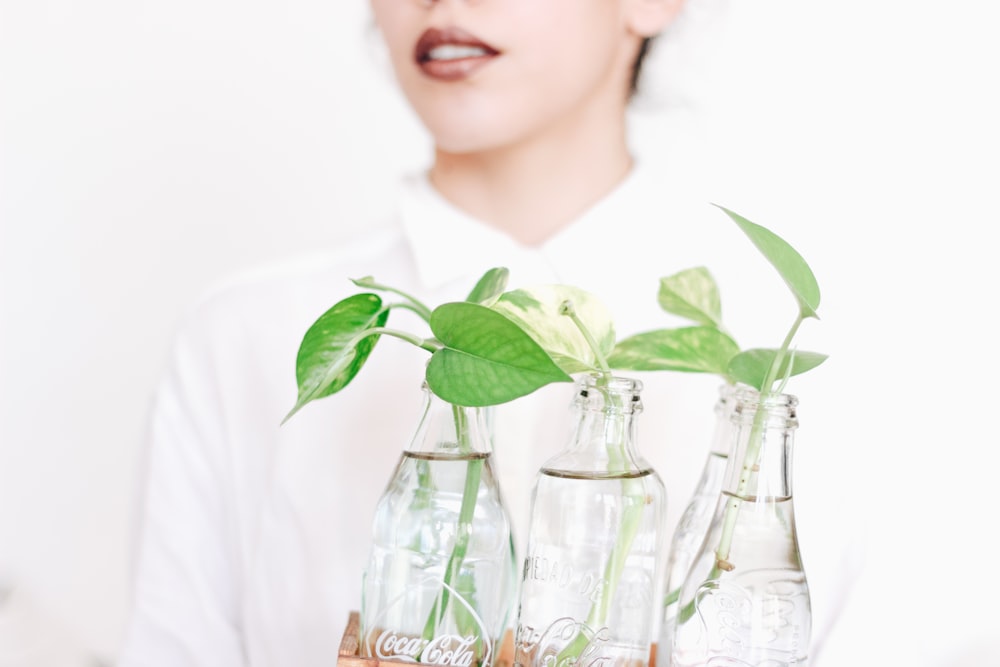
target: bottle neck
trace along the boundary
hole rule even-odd
[[[637,417],[642,411],[640,395],[642,385],[640,381],[617,377],[605,380],[599,376],[586,376],[577,381],[572,407],[575,417],[568,444],[562,452],[546,464],[546,469],[570,472],[618,475],[640,473],[648,470],[648,465],[639,455],[636,445]]]
[[[723,491],[741,498],[754,501],[791,499],[792,495],[791,465],[795,431],[798,425],[796,414],[797,398],[789,394],[774,395],[763,397],[755,392],[739,394],[731,419],[733,433],[728,465],[722,487]]]
[[[737,428],[734,417],[737,413],[741,401],[751,400],[760,396],[753,388],[742,385],[724,383],[719,388],[719,396],[714,407],[714,412],[716,419],[710,447],[710,456],[727,458],[731,451]]]
[[[491,437],[485,408],[481,408],[457,406],[440,399],[425,384],[423,388],[424,396],[424,406],[415,435],[407,449],[408,452],[427,455],[464,456],[489,454],[492,449]]]

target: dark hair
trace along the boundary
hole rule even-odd
[[[652,46],[653,37],[647,37],[642,40],[635,60],[633,64],[632,69],[628,93],[629,99],[635,96],[638,91],[638,86],[641,74],[643,64]]]

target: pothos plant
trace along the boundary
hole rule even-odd
[[[793,347],[794,338],[805,320],[818,317],[820,291],[814,274],[804,259],[790,244],[773,232],[724,207],[718,206],[743,232],[777,271],[791,292],[797,304],[796,316],[779,347],[741,350],[722,325],[719,292],[714,280],[705,268],[690,269],[662,279],[658,297],[660,305],[665,311],[692,320],[695,326],[659,330],[636,335],[619,342],[610,361],[619,369],[639,371],[671,370],[716,373],[728,383],[745,385],[757,391],[763,405],[773,396],[783,392],[790,377],[813,369],[828,359],[825,354],[798,350]],[[719,543],[715,547],[715,564],[708,576],[710,580],[735,566],[729,561],[739,504],[732,501],[726,506]],[[740,462],[742,471],[737,496],[744,493],[761,454],[765,411],[759,410],[755,412],[744,460]],[[667,591],[666,605],[679,598],[679,590]],[[680,610],[681,621],[693,612],[693,606]]]
[[[492,406],[514,400],[551,383],[573,381],[572,374],[590,372],[608,380],[614,371],[672,371],[714,373],[732,383],[744,383],[765,395],[781,391],[788,378],[816,367],[826,356],[793,350],[790,345],[803,320],[816,316],[820,293],[812,272],[798,253],[777,235],[720,206],[776,268],[797,299],[800,312],[779,348],[741,349],[722,326],[719,292],[708,270],[699,266],[662,279],[658,299],[664,311],[692,320],[692,326],[652,331],[617,341],[614,325],[605,306],[589,293],[569,285],[550,285],[507,291],[508,271],[497,267],[485,273],[464,301],[444,303],[432,309],[407,292],[366,277],[352,282],[364,291],[343,299],[321,316],[305,333],[295,361],[299,395],[285,422],[310,402],[340,392],[357,376],[382,336],[395,337],[431,354],[424,377],[431,392],[455,406]],[[600,623],[614,594],[621,567],[640,517],[623,515],[616,546],[606,565],[607,583],[601,599],[594,602],[587,624]],[[459,536],[470,534],[472,506],[478,486],[478,473],[470,462],[460,516]],[[414,312],[429,326],[430,336],[388,327],[389,314],[398,308]],[[432,638],[452,582],[447,581],[425,625],[424,638]],[[454,546],[446,576],[459,570],[467,545],[461,539]],[[761,427],[755,424],[753,442],[742,465],[753,467],[759,454]],[[560,653],[559,660],[570,658],[584,648],[585,640],[579,635]],[[733,534],[725,531],[718,549],[718,564],[725,564]],[[391,294],[401,300],[385,303],[381,294]]]
[[[603,362],[601,371],[609,376],[612,371],[671,371],[715,374],[728,384],[749,386],[758,392],[762,402],[782,392],[791,376],[802,374],[820,365],[828,357],[824,354],[798,350],[793,347],[795,336],[805,319],[816,318],[821,294],[814,274],[800,254],[778,235],[730,210],[719,206],[744,233],[777,271],[792,293],[797,303],[796,316],[779,347],[742,349],[723,325],[719,288],[706,267],[689,268],[661,279],[657,299],[663,311],[691,321],[691,325],[644,332],[618,341]],[[627,553],[640,518],[639,514],[626,512],[622,517],[617,542],[606,567],[605,579],[609,584],[601,600],[595,601],[588,617],[588,625],[601,624],[606,610],[606,604],[614,593],[622,559]],[[716,549],[716,563],[708,579],[716,578],[722,570],[733,568],[729,558],[739,505],[731,502],[725,509],[722,535]],[[764,410],[757,410],[751,430],[750,443],[741,465],[743,486],[748,482],[761,454]],[[579,634],[557,657],[556,664],[565,664],[585,648],[587,639]],[[693,612],[693,606],[680,611],[681,619]],[[631,494],[627,479],[622,493]]]
[[[824,354],[793,350],[792,342],[802,323],[809,318],[818,318],[819,288],[812,271],[798,252],[776,234],[723,207],[719,207],[736,223],[777,270],[799,303],[797,315],[779,348],[755,348],[742,350],[723,324],[719,288],[706,267],[691,268],[661,279],[658,294],[659,305],[666,312],[693,321],[691,326],[663,329],[637,334],[618,342],[609,360],[614,368],[625,371],[657,371],[661,370],[715,374],[730,384],[744,384],[764,394],[781,392],[788,378],[815,368],[828,357]]]
[[[504,268],[493,268],[483,275],[464,301],[446,303],[432,309],[413,296],[397,288],[380,284],[371,277],[352,280],[355,285],[366,290],[341,300],[316,320],[303,337],[296,360],[297,401],[283,421],[288,420],[308,403],[340,392],[357,376],[383,335],[398,338],[431,354],[426,370],[426,380],[431,391],[447,402],[462,406],[488,406],[506,402],[527,394],[551,382],[570,380],[542,347],[514,323],[490,307],[501,297],[510,273]],[[431,335],[387,327],[390,314],[395,309],[409,310],[417,314],[429,327]],[[393,294],[402,300],[386,303],[379,293]]]
[[[493,268],[485,273],[464,301],[444,303],[432,309],[406,291],[376,282],[371,276],[352,281],[363,291],[341,300],[318,318],[305,334],[299,348],[296,365],[298,397],[285,422],[310,402],[341,392],[359,374],[381,337],[394,337],[430,353],[424,378],[430,391],[454,406],[458,450],[469,451],[468,433],[462,427],[462,407],[484,407],[509,402],[550,383],[572,381],[570,374],[606,364],[603,357],[615,344],[614,330],[607,309],[594,296],[571,286],[545,285],[530,289],[505,291],[509,272],[504,268]],[[422,639],[432,640],[448,608],[450,591],[454,589],[472,534],[472,520],[481,477],[482,458],[469,459],[455,536],[440,590],[424,625]],[[430,332],[404,330],[387,326],[391,314],[397,308],[416,313]],[[380,294],[391,294],[396,300],[387,303]],[[461,615],[460,607],[451,606],[453,614]]]

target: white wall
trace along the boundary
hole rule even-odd
[[[106,657],[115,654],[125,610],[128,530],[146,405],[174,324],[183,308],[212,282],[236,270],[288,253],[345,238],[364,226],[364,210],[379,209],[379,187],[419,151],[423,141],[392,89],[389,73],[367,56],[366,4],[337,2],[249,3],[220,0],[161,3],[108,0],[92,2],[3,0],[0,22],[0,220],[2,224],[2,393],[0,416],[0,577],[12,579],[61,625]]]
[[[233,271],[304,248],[341,241],[378,217],[381,187],[423,158],[424,138],[370,47],[365,2],[283,2],[107,0],[0,0],[0,561],[0,574],[37,621],[39,643],[56,638],[113,661],[125,617],[131,508],[147,401],[177,317],[205,287]],[[993,418],[998,370],[992,309],[1000,276],[989,231],[1000,221],[992,200],[1000,183],[997,86],[999,56],[987,3],[757,1],[735,5],[727,38],[717,46],[727,68],[709,130],[716,143],[717,200],[784,232],[809,260],[824,286],[824,318],[815,348],[833,353],[842,363],[799,387],[844,413],[837,435],[855,439],[856,460],[839,461],[836,441],[797,456],[831,458],[831,470],[858,472],[842,493],[871,497],[869,558],[864,581],[827,664],[875,664],[853,654],[861,637],[880,637],[881,656],[909,655],[909,664],[958,664],[955,651],[989,636],[991,620],[982,601],[1000,593],[992,570],[987,492],[1000,472]],[[664,139],[648,115],[639,124],[644,150],[653,155]],[[11,638],[0,591],[0,665]]]

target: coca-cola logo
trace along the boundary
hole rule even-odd
[[[449,667],[471,667],[475,660],[474,644],[480,639],[474,635],[463,636],[455,635],[440,635],[431,640],[399,634],[391,630],[386,630],[380,634],[374,646],[377,658],[425,664],[442,665]]]
[[[409,585],[376,613],[365,619],[365,639],[361,649],[366,657],[448,667],[469,667],[492,664],[494,646],[491,632],[478,611],[458,590],[429,575]],[[438,597],[444,589],[448,594],[448,607],[431,633],[427,631],[424,621],[415,626],[414,621],[426,619],[429,611],[421,607],[431,594]],[[462,618],[462,624],[452,623],[444,620]]]
[[[601,654],[601,647],[610,640],[610,631],[605,626],[594,631],[584,623],[565,616],[553,622],[540,633],[523,625],[518,628],[517,650],[520,654],[533,656],[527,662],[537,667],[607,667],[612,661],[610,657]]]

